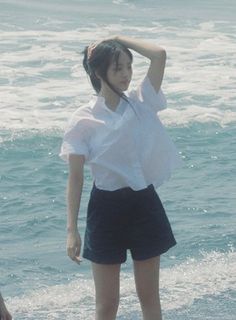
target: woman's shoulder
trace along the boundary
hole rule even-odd
[[[166,98],[161,87],[157,92],[152,85],[150,80],[147,75],[145,75],[142,80],[138,83],[138,85],[130,90],[126,93],[130,100],[131,98],[134,103],[150,106],[149,107],[155,112],[157,112],[162,110],[166,108],[167,107],[167,103]]]
[[[89,103],[82,105],[78,106],[76,110],[70,115],[67,121],[65,128],[65,133],[72,131],[76,131],[83,132],[83,134],[90,132],[93,126],[93,116],[92,107]]]
[[[88,118],[92,116],[92,105],[89,101],[88,103],[86,103],[77,107],[77,109],[73,112],[72,116],[75,118],[79,118],[88,117]]]
[[[88,102],[84,104],[79,105],[73,112],[69,118],[69,122],[73,122],[73,123],[84,120],[88,120],[93,118],[93,110],[91,101]]]

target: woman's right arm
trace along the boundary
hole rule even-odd
[[[77,263],[81,262],[80,256],[81,244],[81,239],[79,234],[77,225],[78,217],[83,186],[83,175],[84,165],[85,159],[83,155],[69,154],[69,173],[67,189],[67,234],[68,232],[67,241],[67,253],[70,258]]]

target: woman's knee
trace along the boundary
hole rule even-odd
[[[119,299],[117,298],[110,298],[105,300],[98,299],[100,300],[98,301],[96,301],[96,320],[112,320],[116,319],[116,315],[118,310],[119,303]]]
[[[144,307],[149,308],[155,308],[160,302],[160,298],[158,290],[137,290],[137,295],[141,305]]]

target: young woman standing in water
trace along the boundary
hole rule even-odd
[[[80,263],[81,246],[82,242],[77,226],[77,222],[83,185],[84,164],[90,165],[93,178],[93,184],[87,210],[87,221],[84,240],[83,257],[91,261],[96,293],[96,320],[111,320],[116,318],[119,303],[120,275],[120,265],[126,261],[128,248],[131,253],[134,270],[135,284],[143,315],[144,320],[162,320],[159,293],[159,277],[160,255],[176,244],[170,224],[160,199],[155,189],[170,177],[172,170],[181,165],[181,160],[175,147],[160,121],[157,113],[166,107],[166,100],[161,88],[167,55],[163,48],[147,41],[123,36],[116,36],[85,47],[83,64],[97,95],[73,114],[65,133],[60,156],[69,163],[69,173],[67,193],[68,214],[67,229],[68,233],[67,246],[68,255],[73,261]],[[150,60],[150,64],[147,73],[135,90],[128,90],[132,75],[132,65],[133,57],[130,48]]]

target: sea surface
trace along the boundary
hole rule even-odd
[[[65,191],[68,172],[68,167],[58,156],[64,128],[71,113],[90,99],[93,90],[83,69],[81,52],[85,46],[104,37],[120,34],[147,39],[165,48],[167,55],[166,67],[162,87],[168,102],[168,108],[160,113],[160,117],[180,153],[184,163],[183,167],[175,171],[170,180],[157,190],[166,210],[178,244],[161,257],[160,290],[163,316],[163,320],[234,320],[236,313],[236,217],[236,44],[235,1],[186,0],[146,1],[137,0],[65,1],[8,0],[0,2],[0,212],[0,289],[11,312],[17,320],[41,320],[45,319],[94,320],[94,285],[89,261],[84,260],[79,267],[66,256],[66,214]],[[117,319],[142,320],[141,311],[135,290],[131,255],[121,267],[121,298]],[[83,238],[85,229],[87,204],[92,184],[90,170],[86,166],[84,186],[80,211],[80,231]],[[149,61],[134,52],[134,73],[131,87],[137,86],[147,71]]]

